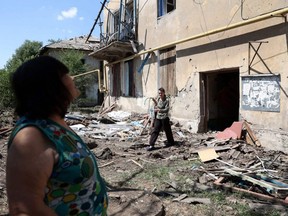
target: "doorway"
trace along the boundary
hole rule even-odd
[[[200,111],[201,119],[199,127],[199,132],[206,132],[210,130],[215,131],[221,131],[228,127],[230,127],[234,121],[238,121],[239,119],[239,70],[228,70],[230,71],[225,71],[209,73],[201,73],[200,78],[201,91],[200,92]]]

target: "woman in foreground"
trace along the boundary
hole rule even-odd
[[[12,75],[11,81],[16,101],[15,112],[19,117],[8,143],[8,153],[6,171],[6,179],[9,209],[9,215],[82,215],[106,215],[108,200],[105,184],[99,173],[96,158],[79,136],[68,126],[64,120],[65,115],[70,104],[80,93],[75,86],[72,77],[68,75],[68,68],[57,59],[47,56],[40,56],[26,62],[19,67]]]

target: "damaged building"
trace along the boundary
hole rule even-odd
[[[288,106],[287,95],[288,88],[287,75],[288,62],[287,49],[287,22],[288,2],[279,0],[272,1],[264,0],[234,0],[212,1],[203,0],[191,1],[161,0],[154,1],[138,0],[112,0],[103,2],[95,23],[100,24],[100,47],[88,55],[104,61],[103,88],[106,93],[104,104],[108,107],[115,102],[121,110],[146,113],[150,105],[149,98],[156,96],[158,88],[164,87],[171,100],[171,118],[186,126],[193,132],[206,132],[212,130],[223,130],[236,121],[245,121],[249,123],[263,146],[269,149],[279,150],[288,152],[287,113]]]
[[[101,104],[103,101],[103,96],[101,91],[99,91],[100,87],[99,82],[100,84],[100,79],[98,79],[99,75],[98,70],[93,70],[96,68],[102,68],[103,61],[97,59],[88,55],[99,46],[99,39],[91,36],[88,39],[87,36],[78,36],[80,37],[71,38],[67,40],[54,41],[42,47],[39,52],[39,55],[48,55],[57,58],[62,55],[65,51],[69,50],[76,51],[80,52],[83,56],[81,61],[86,67],[89,71],[84,74],[78,75],[75,77],[94,73],[97,80],[99,81],[91,84],[93,85],[87,85],[85,93],[86,93],[86,98],[92,101],[97,104]]]

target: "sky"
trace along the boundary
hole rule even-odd
[[[57,40],[59,39],[64,40],[89,34],[93,26],[95,20],[100,10],[102,1],[98,0],[8,0],[1,2],[0,13],[0,69],[2,69],[8,60],[12,58],[12,56],[15,52],[24,42],[26,40],[42,42],[44,46],[48,44],[50,39]],[[99,38],[99,25],[96,25],[92,34],[94,36]]]

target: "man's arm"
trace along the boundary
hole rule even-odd
[[[154,103],[156,107],[158,103],[157,101],[157,98],[152,98],[152,99]]]
[[[158,111],[158,112],[163,113],[168,113],[169,111],[169,101],[167,98],[165,101],[165,104],[163,108],[159,108]]]
[[[52,216],[56,215],[55,212],[44,203],[45,189],[53,168],[55,161],[55,155],[56,153],[49,143],[48,139],[35,127],[26,127],[19,131],[15,137],[9,149],[8,153],[6,171],[6,176],[9,211],[9,215],[13,216],[15,215],[19,216],[30,215]]]

